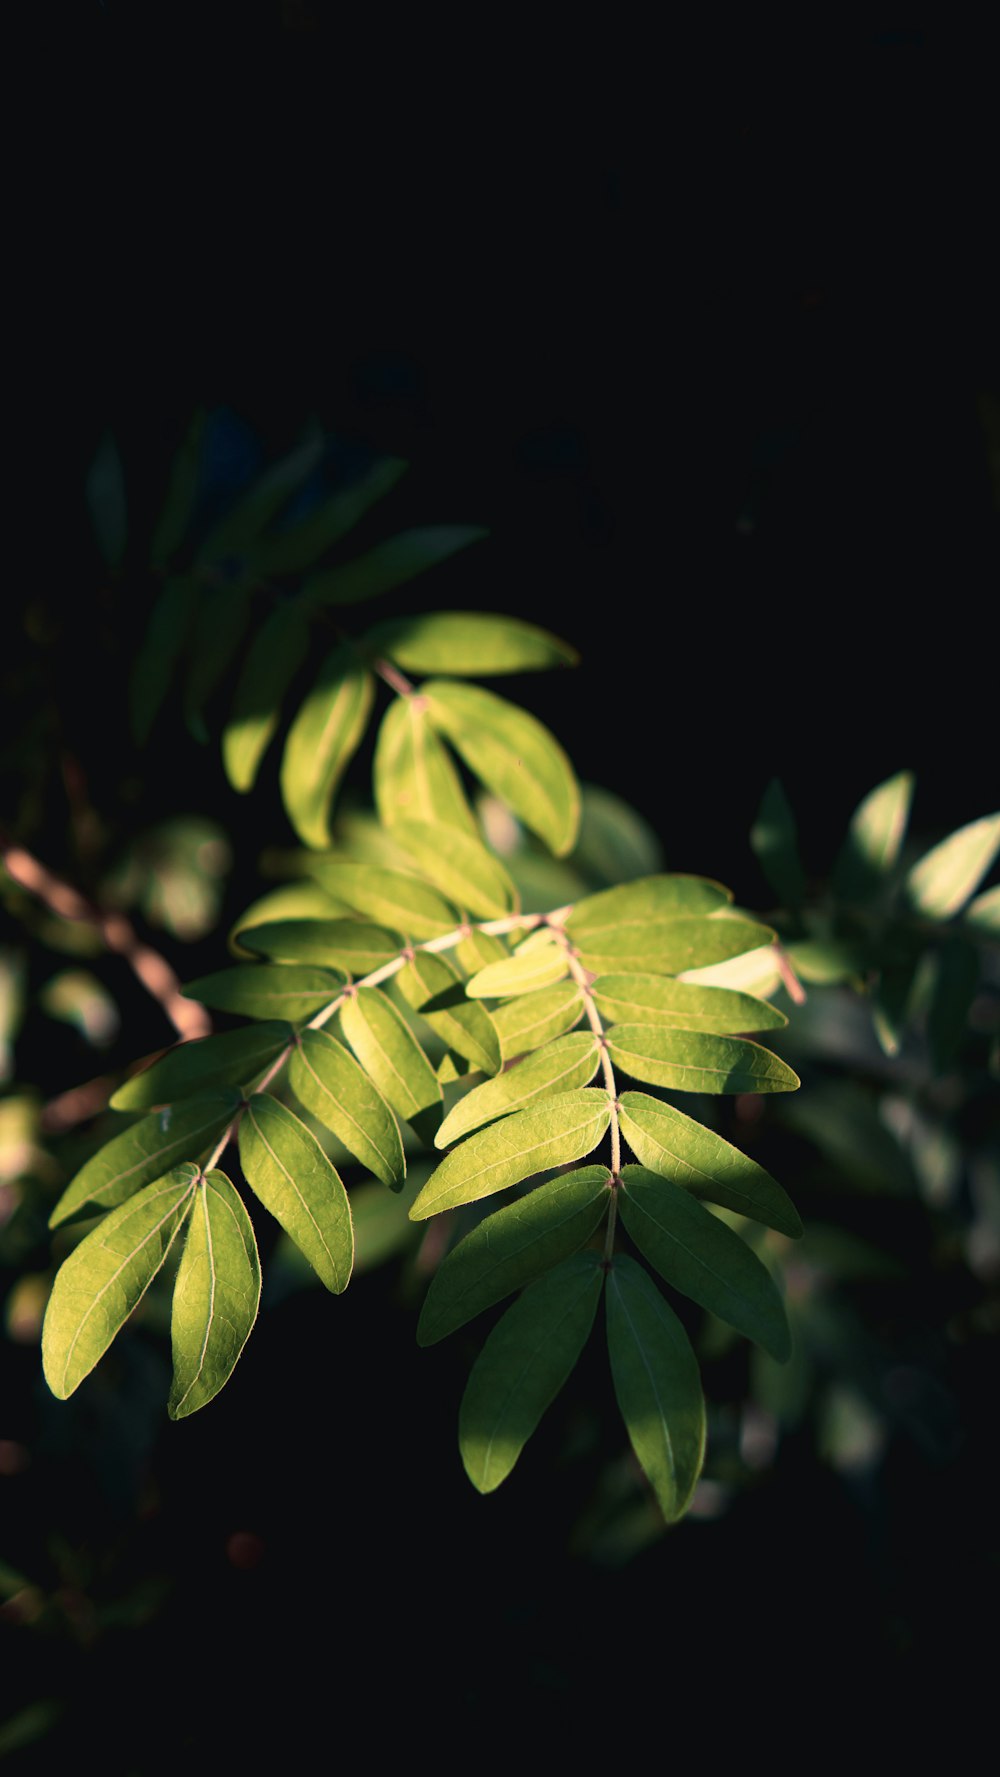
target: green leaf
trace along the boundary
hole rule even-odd
[[[229,566],[231,557],[244,555],[256,541],[265,527],[318,466],[323,452],[323,438],[319,430],[313,430],[300,446],[260,476],[209,533],[198,553],[198,565]]]
[[[236,656],[250,622],[251,612],[250,595],[245,588],[234,585],[225,585],[200,591],[196,609],[191,655],[183,695],[184,722],[194,738],[204,744],[209,736],[204,717],[204,709]]]
[[[373,676],[359,665],[353,651],[343,645],[335,649],[322,664],[314,686],[306,696],[289,730],[281,766],[282,795],[291,823],[304,843],[322,851],[329,845],[329,816],[335,793],[345,769],[362,741],[374,697]]]
[[[310,964],[323,968],[334,968],[356,978],[367,975],[397,955],[404,946],[402,936],[375,926],[348,920],[311,918],[279,920],[239,930],[240,945],[243,949],[278,962]]]
[[[1000,937],[1000,884],[979,895],[964,911],[964,925],[987,937]]]
[[[435,1136],[435,1147],[445,1148],[483,1124],[525,1108],[538,1101],[589,1084],[600,1066],[600,1045],[592,1031],[563,1037],[471,1091],[453,1107]]]
[[[141,1118],[98,1150],[70,1182],[50,1215],[49,1226],[55,1228],[86,1209],[89,1213],[119,1205],[185,1159],[200,1160],[206,1156],[240,1107],[240,1095],[235,1089],[221,1088]]]
[[[792,1069],[769,1051],[747,1040],[709,1035],[696,1031],[674,1030],[647,1025],[614,1025],[607,1034],[608,1049],[614,1064],[633,1078],[676,1090],[710,1093],[764,1093],[793,1090],[801,1083]]]
[[[467,999],[460,975],[443,956],[418,952],[397,975],[399,988],[407,1003],[422,1016],[452,1051],[468,1060],[476,1068],[488,1074],[497,1074],[501,1065],[500,1041],[490,1017],[484,1008]]]
[[[519,1111],[472,1135],[444,1159],[429,1178],[410,1211],[412,1220],[422,1220],[464,1203],[480,1200],[538,1173],[583,1157],[594,1151],[609,1126],[611,1110],[607,1092],[590,1088],[562,1093],[529,1110]]]
[[[587,1253],[571,1257],[529,1287],[496,1324],[472,1369],[460,1408],[459,1440],[462,1459],[469,1478],[481,1493],[491,1492],[509,1475],[522,1449],[574,1367],[592,1327],[604,1276],[597,1255]]]
[[[171,1325],[173,1374],[168,1410],[174,1421],[188,1416],[213,1399],[229,1379],[253,1327],[258,1310],[261,1287],[261,1273],[254,1230],[242,1200],[225,1173],[214,1170],[198,1179],[174,1290]]]
[[[667,1522],[681,1519],[689,1503],[703,1463],[706,1433],[705,1409],[697,1361],[682,1325],[645,1272],[625,1255],[615,1257],[607,1278],[607,1324],[610,1360],[616,1396],[635,1455],[650,1483]]]
[[[408,820],[394,822],[391,830],[393,839],[414,859],[422,874],[458,906],[480,920],[501,917],[518,909],[516,891],[506,871],[478,840],[451,826],[445,829],[428,823]]]
[[[614,885],[657,872],[662,868],[662,851],[656,834],[643,817],[620,797],[595,785],[583,784],[581,822],[573,860],[589,879]]]
[[[411,1120],[421,1112],[441,1103],[441,1087],[430,1063],[400,1012],[384,994],[373,988],[362,988],[344,1002],[339,1015],[343,1033],[362,1066],[389,1104],[407,1120]]]
[[[353,1264],[353,1235],[349,1203],[340,1177],[311,1132],[289,1109],[266,1093],[258,1093],[249,1101],[239,1131],[240,1161],[252,1190],[304,1254],[325,1286],[336,1294],[347,1288]]]
[[[624,972],[672,975],[725,960],[774,940],[771,929],[738,918],[680,918],[637,921],[594,935],[572,931],[583,966],[595,975]]]
[[[197,583],[189,577],[169,578],[159,591],[142,644],[129,676],[128,693],[132,731],[139,746],[145,745],[154,721],[168,693],[195,616],[199,595]]]
[[[628,1166],[621,1171],[620,1208],[624,1225],[641,1252],[668,1283],[769,1351],[779,1361],[785,1361],[792,1346],[783,1304],[770,1273],[743,1240],[682,1187],[640,1166]]]
[[[373,784],[376,807],[383,824],[391,830],[398,821],[419,821],[426,824],[456,827],[478,840],[478,828],[452,757],[433,729],[424,703],[420,698],[400,697],[390,704],[380,726],[373,764]]]
[[[684,1188],[697,1197],[707,1199],[796,1239],[803,1233],[799,1214],[781,1186],[760,1166],[720,1136],[669,1105],[638,1092],[625,1091],[620,1098],[620,1131],[644,1167]]]
[[[451,959],[466,978],[466,992],[469,978],[494,962],[506,960],[509,954],[505,945],[500,938],[472,928],[450,952]]]
[[[492,676],[576,664],[579,657],[570,645],[539,627],[509,617],[484,612],[452,611],[427,613],[391,621],[372,630],[366,640],[369,646],[407,671],[463,676]]]
[[[835,897],[841,901],[861,905],[874,899],[895,868],[907,829],[914,786],[913,773],[903,771],[884,781],[865,797],[854,812],[834,869],[833,884]]]
[[[584,1004],[578,984],[572,980],[551,988],[518,998],[493,1010],[491,1017],[500,1039],[503,1062],[540,1048],[545,1044],[563,1035],[579,1022],[584,1012]]]
[[[599,1011],[606,1022],[641,1023],[724,1034],[783,1027],[788,1022],[786,1016],[767,1002],[745,993],[694,984],[648,974],[616,974],[599,977],[592,984],[592,992]]]
[[[339,857],[318,859],[315,869],[317,878],[336,898],[361,915],[404,934],[409,942],[428,940],[454,930],[461,922],[456,910],[432,889],[414,876],[369,863],[358,863]]]
[[[295,675],[308,654],[310,641],[308,621],[294,606],[286,603],[273,610],[251,640],[236,687],[231,712],[222,737],[223,764],[231,786],[242,794],[253,788],[263,756],[278,727],[282,701]]]
[[[427,681],[422,688],[433,725],[448,738],[471,771],[512,809],[519,819],[559,857],[571,852],[576,839],[580,813],[580,791],[569,759],[549,731],[536,718],[483,688],[436,679]]]
[[[119,1204],[72,1252],[57,1274],[45,1316],[42,1339],[42,1361],[47,1384],[57,1398],[66,1399],[97,1364],[163,1264],[173,1240],[189,1208],[198,1171],[195,1165],[183,1165],[145,1186],[127,1202]]]
[[[247,1088],[294,1038],[293,1027],[285,1021],[274,1020],[259,1023],[230,1032],[181,1043],[143,1072],[136,1075],[119,1087],[110,1100],[111,1108],[118,1110],[140,1109],[173,1103],[217,1084],[230,1084]]]
[[[490,534],[484,528],[472,526],[439,526],[413,529],[377,545],[366,553],[343,565],[325,570],[310,577],[303,589],[302,600],[315,608],[350,605],[371,600],[405,583]]]
[[[927,1033],[935,1072],[943,1072],[954,1062],[966,1029],[968,1015],[979,981],[979,959],[975,946],[958,932],[952,933],[937,955],[933,990],[927,1018]]]
[[[320,501],[305,517],[265,541],[255,553],[255,562],[260,573],[268,577],[303,573],[355,527],[368,510],[392,489],[409,466],[404,460],[390,457],[378,461],[363,475],[349,486]]]
[[[945,920],[957,913],[976,890],[1000,851],[1000,813],[965,825],[931,850],[910,870],[905,883],[905,897],[912,910],[934,920]]]
[[[371,1079],[350,1053],[325,1030],[305,1030],[291,1056],[288,1082],[297,1099],[320,1123],[334,1132],[345,1147],[386,1185],[397,1189],[405,1178],[406,1167],[400,1133],[392,1111]]]
[[[243,956],[251,954],[239,939],[242,933],[256,927],[290,919],[300,920],[341,917],[347,909],[339,909],[315,881],[302,881],[285,884],[266,893],[248,907],[233,925],[228,935],[228,947],[234,955]]]
[[[515,1290],[520,1289],[578,1250],[594,1232],[608,1208],[610,1172],[603,1166],[592,1166],[561,1175],[541,1185],[516,1202],[489,1215],[447,1255],[432,1280],[418,1323],[417,1340],[422,1347],[434,1344]]]
[[[188,533],[196,503],[200,462],[206,419],[205,411],[198,410],[185,438],[173,459],[165,502],[154,532],[151,547],[151,563],[154,568],[163,568],[180,548]]]
[[[706,915],[723,908],[732,900],[731,891],[713,880],[690,875],[662,874],[620,884],[587,897],[576,904],[566,919],[566,927],[578,945],[585,939],[589,942],[632,928],[642,930],[651,921],[677,920]]]
[[[261,963],[241,965],[209,975],[186,985],[183,990],[184,996],[216,1010],[259,1019],[284,1019],[294,1023],[308,1019],[336,998],[345,979],[337,971],[305,966]]]
[[[794,909],[800,907],[805,891],[805,879],[798,849],[796,821],[781,782],[776,777],[768,783],[750,835],[750,842],[766,877],[784,906]]]
[[[787,956],[796,974],[806,981],[820,985],[832,985],[847,982],[864,971],[867,961],[867,954],[861,943],[829,937],[795,941],[786,947]]]
[[[564,946],[551,943],[532,951],[489,964],[472,977],[466,984],[466,993],[473,998],[499,998],[533,993],[562,981],[569,971],[569,956]]]

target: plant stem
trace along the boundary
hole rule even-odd
[[[547,920],[557,941],[565,951],[571,976],[580,988],[588,1023],[601,1044],[601,1068],[611,1107],[611,1121],[610,1125],[612,1188],[604,1251],[604,1263],[609,1264],[612,1258],[617,1217],[617,1199],[621,1166],[621,1137],[619,1120],[617,1087],[602,1020],[591,989],[591,978],[581,963],[569,936],[563,928],[562,919],[570,909],[560,909],[558,915],[549,915]]]
[[[399,695],[408,697],[414,694],[415,688],[412,682],[390,661],[380,657],[372,663],[372,669],[385,683]]]

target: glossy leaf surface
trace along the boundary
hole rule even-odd
[[[643,1166],[694,1193],[796,1239],[803,1228],[798,1213],[782,1187],[760,1166],[719,1135],[669,1105],[640,1092],[626,1091],[620,1097],[621,1133]]]
[[[616,1396],[634,1452],[653,1489],[664,1517],[671,1523],[682,1516],[689,1503],[702,1466],[706,1433],[706,1418],[698,1364],[683,1327],[647,1274],[627,1256],[617,1255],[607,1278],[607,1324],[610,1360]]]
[[[610,1107],[606,1092],[591,1088],[560,1094],[533,1109],[517,1112],[470,1136],[441,1162],[423,1187],[410,1212],[413,1219],[418,1221],[463,1203],[479,1200],[543,1171],[586,1156],[594,1150],[610,1124]]]
[[[304,1254],[325,1286],[336,1294],[347,1288],[353,1264],[353,1233],[348,1199],[339,1175],[310,1131],[288,1108],[266,1093],[257,1093],[249,1102],[239,1130],[240,1161],[251,1189]]]
[[[261,1271],[253,1227],[241,1198],[224,1172],[213,1170],[196,1183],[173,1295],[171,1334],[174,1370],[168,1408],[171,1419],[185,1418],[213,1399],[229,1379],[253,1327],[258,1310],[261,1288]]]

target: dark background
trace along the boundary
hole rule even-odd
[[[557,629],[581,648],[580,670],[523,688],[588,779],[626,795],[661,834],[669,866],[723,877],[752,905],[767,899],[746,836],[767,778],[780,774],[798,811],[808,866],[822,874],[859,795],[894,769],[917,769],[919,827],[931,838],[996,804],[997,411],[981,50],[956,28],[877,22],[805,33],[687,35],[505,41],[493,16],[364,43],[358,24],[305,3],[242,9],[85,8],[50,47],[40,127],[26,161],[25,324],[10,353],[33,384],[23,464],[34,521],[27,583],[51,616],[57,694],[93,777],[111,782],[124,723],[95,704],[88,663],[117,649],[123,673],[145,619],[141,604],[110,639],[80,490],[89,460],[109,424],[121,447],[137,529],[154,515],[170,460],[196,404],[231,408],[267,462],[291,446],[307,419],[410,459],[400,522],[483,522],[493,533],[476,561],[442,570],[437,601],[511,612]],[[454,1419],[468,1352],[417,1352],[401,1330],[390,1278],[377,1275],[337,1304],[334,1344],[313,1295],[286,1304],[213,1411],[177,1429],[159,1416],[167,1376],[150,1343],[70,1418],[20,1377],[17,1410],[43,1415],[40,1454],[10,1520],[40,1558],[51,1523],[110,1569],[165,1588],[148,1625],[10,1654],[23,1696],[68,1698],[59,1745],[115,1745],[110,1770],[157,1770],[191,1739],[200,1690],[212,1688],[212,1735],[241,1747],[271,1728],[301,1755],[357,1733],[376,1759],[391,1742],[425,1757],[533,1732],[655,1729],[657,1750],[687,1738],[774,1737],[803,1708],[824,1738],[870,1705],[896,1736],[920,1729],[923,1691],[979,1700],[977,1610],[996,1576],[981,1547],[987,1507],[980,1372],[965,1374],[967,1439],[950,1464],[898,1447],[867,1496],[796,1448],[722,1520],[688,1524],[622,1566],[591,1560],[580,1530],[600,1453],[567,1461],[559,1432],[543,1428],[511,1484],[483,1502],[453,1460]],[[249,869],[260,825],[188,738],[162,734],[144,768],[148,818],[196,806],[220,815]],[[610,1384],[594,1360],[571,1385],[615,1436]],[[116,1472],[101,1440],[117,1413]]]

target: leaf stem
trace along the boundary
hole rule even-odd
[[[610,1263],[613,1252],[617,1213],[618,1184],[621,1168],[621,1136],[618,1112],[617,1086],[602,1019],[591,989],[591,977],[583,966],[569,936],[564,929],[562,920],[570,909],[560,909],[558,915],[550,914],[546,921],[566,955],[571,976],[580,988],[588,1023],[601,1044],[601,1068],[611,1107],[611,1156],[612,1188],[604,1251],[604,1263]]]
[[[392,663],[382,657],[372,662],[372,669],[387,685],[401,696],[407,697],[413,695],[415,691],[415,685]]]

